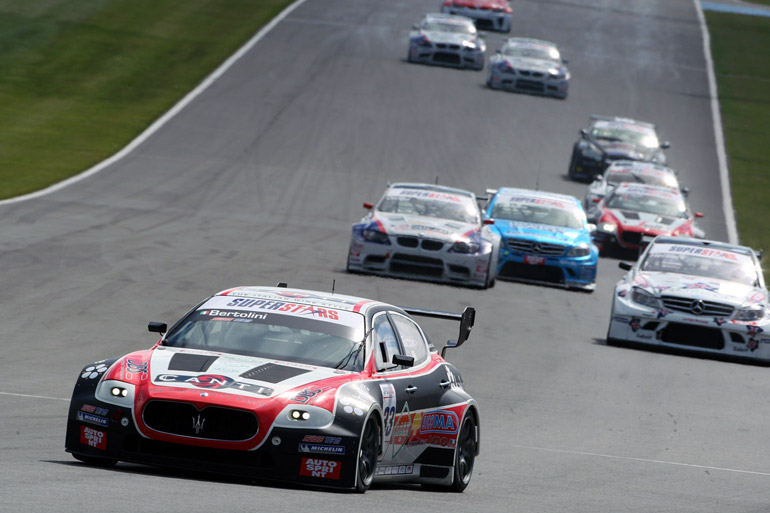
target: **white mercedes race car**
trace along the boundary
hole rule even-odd
[[[444,13],[466,16],[473,19],[479,29],[486,30],[493,30],[503,32],[510,32],[512,20],[512,9],[509,4],[509,0],[444,0],[441,10]]]
[[[598,203],[612,191],[620,183],[626,182],[637,183],[667,187],[673,189],[679,189],[686,196],[690,189],[680,186],[677,176],[679,171],[663,165],[651,162],[624,160],[613,161],[602,175],[596,175],[593,182],[589,185],[584,202],[584,206],[587,212],[594,204]]]
[[[364,203],[364,207],[370,210],[369,214],[353,226],[347,265],[348,271],[453,283],[486,289],[494,285],[499,254],[500,236],[490,229],[494,221],[484,221],[474,194],[468,191],[436,185],[416,183],[396,183],[390,185],[377,204]]]
[[[471,18],[438,13],[431,13],[424,16],[419,24],[414,25],[410,34],[408,57],[409,62],[440,65],[463,68],[471,68],[478,71],[484,68],[486,44],[479,36],[476,28]]]
[[[487,85],[491,88],[546,95],[564,99],[568,94],[569,82],[571,75],[565,64],[556,45],[550,42],[534,39],[532,38],[508,38],[500,51],[490,57],[488,66]]]
[[[768,310],[768,298],[758,254],[748,247],[712,241],[660,236],[652,241],[635,265],[620,261],[620,267],[629,271],[624,278],[616,284],[607,339],[608,344],[627,342],[652,345],[755,359],[770,363],[770,316]]]

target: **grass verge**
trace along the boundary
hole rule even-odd
[[[0,0],[0,115],[0,200],[38,190],[83,171],[118,151],[168,109],[292,1],[290,0],[37,0]]]
[[[732,192],[741,242],[756,249],[764,248],[763,266],[766,282],[770,282],[770,230],[767,225],[770,218],[770,129],[770,63],[768,51],[770,47],[770,18],[710,12],[705,12],[711,39],[711,43],[730,168]]]

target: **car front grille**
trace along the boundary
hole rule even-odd
[[[416,237],[405,236],[397,237],[397,241],[400,246],[411,248],[423,247],[421,248],[428,251],[438,251],[442,249],[444,245],[444,242],[428,239],[420,239]]]
[[[200,410],[190,403],[160,400],[152,400],[144,407],[142,418],[145,424],[151,429],[164,433],[180,436],[203,439],[229,441],[242,441],[252,439],[258,432],[258,421],[254,413],[242,410],[216,406],[207,406]]]
[[[461,59],[459,54],[450,53],[444,52],[435,52],[432,59],[436,62],[451,64],[455,64],[456,65],[461,63]]]
[[[521,90],[533,92],[537,92],[541,93],[544,91],[545,87],[542,82],[525,79],[518,79],[516,82],[516,88]]]
[[[672,310],[689,313],[695,315],[699,315],[723,317],[730,317],[734,311],[734,307],[730,305],[712,301],[696,300],[692,298],[664,295],[662,299],[665,308]]]
[[[637,246],[642,244],[642,232],[632,232],[624,231],[621,237],[622,241],[627,244],[637,245]]]
[[[409,254],[395,253],[390,261],[390,270],[395,273],[421,275],[435,277],[441,277],[444,272],[444,265],[442,260],[438,259]]]
[[[677,323],[670,323],[658,333],[663,342],[707,349],[720,350],[724,348],[724,339],[721,330],[714,328]]]
[[[448,49],[457,51],[460,49],[460,45],[454,44],[440,43],[436,43],[436,47],[440,49]]]
[[[547,283],[560,284],[565,284],[564,273],[559,267],[532,265],[516,262],[506,262],[503,266],[499,273],[499,277],[534,281]]]
[[[547,256],[560,256],[564,254],[566,248],[564,245],[558,244],[540,242],[526,239],[508,239],[507,242],[508,248],[513,251],[527,254]]]

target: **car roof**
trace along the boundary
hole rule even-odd
[[[495,195],[517,195],[551,199],[575,203],[582,208],[581,202],[575,197],[571,195],[529,189],[513,188],[504,187],[499,189]]]
[[[426,13],[423,19],[431,21],[438,21],[453,22],[465,24],[475,25],[473,20],[465,16],[460,15],[456,15],[445,13]]]
[[[557,45],[555,43],[543,40],[533,38],[519,37],[513,37],[507,38],[504,42],[504,44],[511,44],[534,45],[540,45],[552,47],[557,49]]]
[[[655,124],[647,122],[625,117],[613,116],[591,115],[591,124],[593,124],[597,121],[615,122],[620,123],[625,123],[632,124],[656,130],[657,128]]]
[[[360,313],[365,315],[367,311],[375,307],[385,307],[397,308],[382,302],[359,297],[310,290],[290,288],[281,286],[277,287],[255,286],[242,286],[220,291],[214,296],[223,296],[243,298],[262,299],[273,301],[286,301],[301,304]]]
[[[652,243],[656,244],[665,243],[703,247],[727,250],[748,255],[757,254],[752,248],[746,246],[728,243],[719,241],[670,236],[659,236],[654,239]]]
[[[682,196],[679,190],[663,186],[659,186],[632,182],[623,182],[618,184],[614,190],[615,194],[622,194],[623,192],[638,193],[647,193],[653,195],[657,195],[661,193],[674,195],[677,196]]]
[[[475,197],[474,193],[470,191],[462,189],[425,183],[397,182],[388,185],[388,189],[399,188],[404,188],[417,189],[436,192],[464,195],[471,198]]]

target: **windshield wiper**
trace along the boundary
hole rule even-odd
[[[332,368],[338,369],[346,367],[350,363],[351,359],[355,359],[363,346],[364,345],[360,343],[355,346],[353,346],[349,352],[338,362]]]

